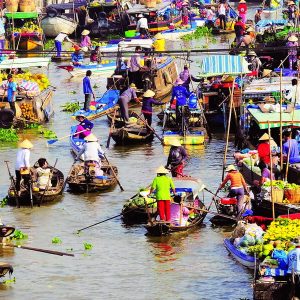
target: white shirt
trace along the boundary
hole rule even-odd
[[[102,156],[103,156],[104,152],[100,146],[98,142],[86,142],[83,146],[79,153],[78,152],[77,158],[80,158],[81,155],[84,154],[84,161],[90,161],[88,160],[96,161],[100,163],[102,162],[99,159],[99,155]]]
[[[218,13],[221,15],[226,15],[226,11],[225,4],[220,4],[218,9]]]
[[[300,248],[295,248],[295,249],[289,252],[288,255],[288,269],[287,273],[292,274],[294,271],[294,273],[299,274],[300,272]]]
[[[71,41],[68,37],[68,35],[63,33],[59,33],[55,39],[55,41],[61,42],[61,43],[65,40]]]
[[[48,187],[51,187],[51,179],[50,181],[51,172],[50,168],[42,169],[44,168],[38,167],[36,171],[37,171],[37,181],[39,188],[41,188],[45,189],[47,186],[48,184]]]
[[[299,104],[300,102],[300,84],[296,84],[298,85],[293,85],[288,92],[285,98],[293,103],[295,103]]]
[[[144,18],[140,18],[137,23],[137,28],[136,26],[137,31],[141,28],[148,29],[148,22],[147,18],[143,17]]]
[[[30,150],[28,149],[22,148],[18,150],[17,155],[15,167],[15,170],[20,170],[22,168],[29,168],[30,166],[30,161],[29,163],[30,155]]]

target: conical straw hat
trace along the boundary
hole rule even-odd
[[[270,136],[266,133],[265,133],[260,137],[259,141],[266,141],[273,140],[273,138],[272,137],[268,137]]]
[[[168,174],[169,173],[169,169],[168,171],[164,166],[161,165],[156,171],[157,174]]]
[[[156,93],[149,89],[142,95],[145,97],[153,97],[155,94]]]
[[[20,149],[21,148],[31,149],[33,146],[33,145],[28,139],[26,139],[22,141],[19,145]]]

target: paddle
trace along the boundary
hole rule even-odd
[[[9,161],[5,161],[8,171],[11,182],[13,186],[16,198],[16,202],[18,209],[20,206],[19,201],[19,197],[18,192],[16,188],[16,184],[15,180],[10,171],[8,164]]]
[[[110,165],[110,163],[107,158],[104,152],[103,155],[108,164],[108,168],[109,166],[111,170],[122,192],[123,190],[124,192],[124,189],[121,184],[117,177],[117,176],[114,170],[113,166]]]
[[[110,144],[111,137],[112,135],[112,131],[114,127],[115,121],[117,110],[116,108],[114,111],[114,114],[112,120],[110,129],[109,134],[108,140],[107,141],[106,148],[109,148]]]
[[[32,178],[30,174],[29,186],[29,190],[30,198],[31,208],[33,208],[33,201],[32,186]]]
[[[58,138],[47,140],[47,142],[49,145],[52,144],[56,143],[56,142],[64,139],[75,135],[76,134],[77,134],[87,131],[87,129],[80,131],[75,133],[64,136],[60,138]]]
[[[137,115],[140,120],[145,124],[147,128],[151,130],[154,134],[160,141],[162,145],[165,145],[163,140],[156,132],[152,127],[148,125],[148,123],[144,120],[138,115]]]
[[[74,254],[68,253],[57,251],[50,250],[38,248],[31,247],[18,245],[13,245],[4,243],[0,243],[4,246],[7,246],[13,248],[19,248],[29,250],[51,254],[61,256],[70,256],[74,257]]]
[[[67,181],[70,176],[74,166],[75,165],[77,161],[75,159],[70,169],[70,171],[69,171],[64,183],[62,191],[64,191],[65,187],[67,183]]]
[[[50,181],[53,174],[53,172],[56,166],[58,159],[57,157],[54,165],[50,172],[48,179],[47,184],[45,188],[42,196],[38,204],[39,208],[41,204],[42,204],[45,194],[48,190],[49,185],[51,181]]]

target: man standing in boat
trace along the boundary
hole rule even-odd
[[[83,82],[83,92],[85,96],[84,110],[87,111],[89,110],[91,100],[92,96],[95,101],[95,96],[91,85],[90,78],[92,74],[91,70],[88,70],[86,73],[86,77],[84,77]]]
[[[145,18],[143,14],[139,14],[138,17],[139,19],[137,23],[136,31],[140,33],[141,38],[145,38],[144,37],[148,38],[149,36],[148,25],[148,21],[146,17]]]
[[[12,74],[8,74],[7,79],[8,83],[7,84],[7,98],[10,105],[11,110],[15,113],[13,114],[16,115],[16,108],[15,104],[16,98],[17,86],[15,82],[14,83]]]
[[[67,34],[63,32],[60,32],[56,37],[54,41],[55,42],[55,46],[57,51],[57,57],[61,57],[62,47],[62,43],[66,40],[73,44],[75,43],[69,39]]]
[[[130,61],[129,74],[128,72],[129,78],[129,82],[135,84],[139,87],[137,88],[141,88],[141,82],[142,82],[140,70],[142,68],[141,65],[141,57],[140,53],[142,49],[140,48],[142,47],[138,46],[135,49],[135,53],[130,57]]]

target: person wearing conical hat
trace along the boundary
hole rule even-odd
[[[18,194],[19,196],[20,194],[20,185],[22,178],[25,187],[29,187],[30,177],[30,150],[33,146],[33,145],[28,139],[24,139],[19,145],[19,149],[17,153],[15,168],[16,180],[16,190]]]
[[[265,164],[270,165],[270,151],[277,151],[277,145],[272,137],[268,137],[270,136],[266,133],[264,133],[259,139],[259,144],[257,148],[258,153],[260,161],[263,161]]]
[[[152,123],[152,115],[153,111],[152,106],[155,105],[162,105],[165,103],[161,102],[160,102],[154,99],[155,93],[155,92],[149,89],[143,94],[142,107],[141,111],[143,114],[144,118],[150,127]]]
[[[76,115],[76,119],[79,123],[76,128],[75,138],[76,137],[80,139],[83,139],[90,134],[92,129],[94,126],[94,124],[86,118],[84,113],[79,113]]]
[[[82,64],[83,63],[83,59],[84,59],[83,55],[80,50],[82,49],[77,45],[73,45],[74,51],[71,56],[71,61],[74,66],[78,66]]]
[[[95,176],[101,176],[103,175],[103,171],[101,169],[101,158],[104,158],[104,152],[101,147],[96,136],[92,133],[90,134],[84,138],[85,142],[75,158],[75,160],[79,160],[82,156],[85,163],[85,174],[88,174],[89,166],[90,164],[94,164],[96,166],[95,171]]]
[[[290,70],[293,70],[294,68],[294,64],[298,63],[297,62],[297,56],[298,38],[294,35],[292,35],[288,38],[287,47],[289,47],[288,52],[289,62],[289,66]]]
[[[154,192],[155,190],[156,196],[157,205],[159,216],[161,221],[170,222],[171,215],[170,210],[171,206],[170,201],[171,200],[170,189],[175,195],[175,186],[173,181],[171,177],[170,177],[166,175],[170,172],[162,166],[160,166],[156,171],[157,176],[154,179],[151,186],[150,193]]]
[[[62,48],[62,44],[64,41],[68,41],[73,44],[75,43],[70,39],[69,39],[68,35],[64,32],[60,32],[56,37],[54,40],[57,53],[56,55],[57,57],[61,57]]]
[[[256,73],[255,76],[257,77],[260,73],[260,69],[262,65],[262,63],[261,61],[255,52],[256,51],[250,50],[247,55],[249,64],[250,64],[249,67],[250,70]]]
[[[237,204],[237,215],[239,215],[243,213],[244,205],[244,197],[245,191],[249,194],[249,190],[242,174],[238,171],[234,165],[229,165],[226,169],[227,174],[225,178],[221,184],[220,185],[216,193],[217,194],[225,185],[229,180],[230,182],[230,187],[228,197],[236,197],[238,203]]]
[[[155,40],[153,43],[153,47],[155,50],[156,51],[165,51],[165,40],[162,34],[160,33],[159,33],[154,36]]]
[[[170,150],[169,151],[168,159],[167,161],[166,168],[171,167],[171,172],[173,177],[184,177],[183,172],[184,163],[188,157],[185,148],[183,147],[178,139],[177,139],[173,141],[172,141]]]
[[[240,0],[238,5],[237,9],[239,13],[239,17],[243,18],[242,19],[242,22],[245,23],[246,23],[247,16],[246,18],[248,8],[245,0]]]
[[[81,34],[81,39],[80,46],[82,51],[86,52],[92,47],[92,43],[90,38],[89,35],[90,31],[86,29],[84,29]]]

